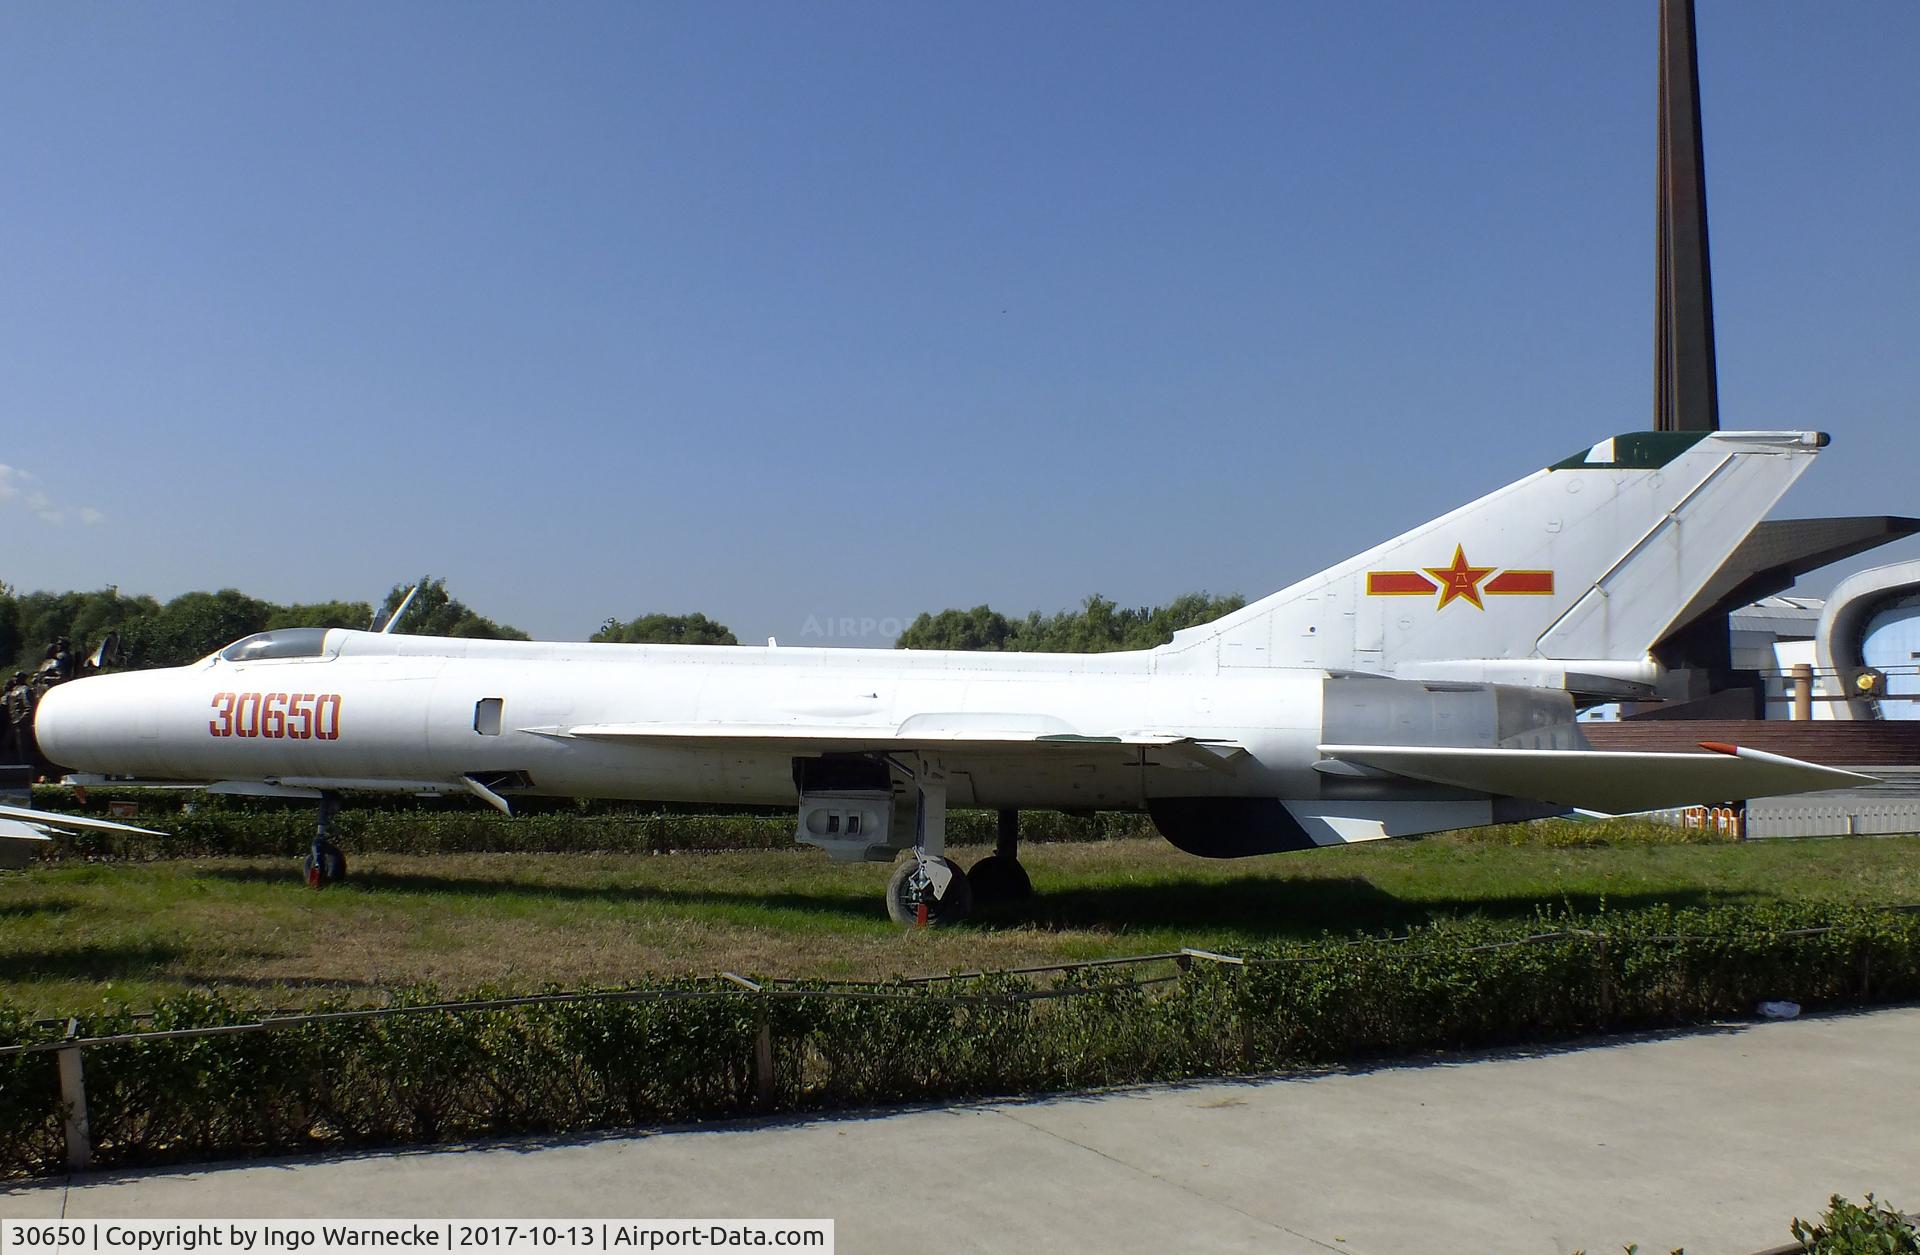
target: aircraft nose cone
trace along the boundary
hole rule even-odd
[[[48,689],[36,703],[33,726],[34,736],[42,755],[59,766],[83,770],[110,770],[94,762],[114,731],[101,687],[116,677],[91,677],[66,682]]]

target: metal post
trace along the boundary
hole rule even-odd
[[[92,1153],[81,1049],[75,1045],[57,1050],[58,1075],[65,1114],[65,1136],[68,1166],[72,1171],[83,1171],[91,1165]],[[71,1040],[79,1036],[78,1018],[69,1020],[67,1038]]]
[[[1602,1028],[1611,1022],[1612,1008],[1610,965],[1608,957],[1608,940],[1606,934],[1595,934],[1599,984],[1599,1006]]]
[[[756,1104],[762,1110],[772,1109],[775,1095],[775,1066],[770,1019],[770,1009],[766,997],[755,998],[757,1030],[753,1058]],[[722,978],[750,992],[763,995],[765,991],[762,985],[734,972],[724,972]]]
[[[1657,174],[1657,261],[1655,377],[1655,429],[1665,431],[1718,431],[1717,376],[1694,5],[1694,0],[1660,0]]]
[[[1791,669],[1792,705],[1791,718],[1795,721],[1808,721],[1812,719],[1813,669],[1810,663],[1795,663]]]
[[[775,1092],[774,1058],[770,1021],[761,998],[762,1009],[759,1015],[759,1023],[755,1049],[756,1102],[763,1111],[773,1107]]]

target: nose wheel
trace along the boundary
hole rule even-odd
[[[316,890],[345,879],[347,872],[346,860],[343,852],[329,835],[338,807],[338,799],[329,793],[321,797],[315,835],[303,865],[303,877],[309,887]]]
[[[346,876],[346,862],[343,852],[331,840],[316,840],[303,863],[304,876],[309,887],[316,889],[344,880]]]

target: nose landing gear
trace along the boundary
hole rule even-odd
[[[316,890],[345,879],[347,872],[345,855],[329,835],[339,805],[337,797],[331,794],[323,794],[320,800],[315,835],[303,865],[304,879],[309,887]]]

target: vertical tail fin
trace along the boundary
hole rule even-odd
[[[1181,632],[1159,652],[1162,667],[1314,666],[1375,672],[1518,679],[1574,669],[1567,664],[1631,664],[1599,673],[1644,667],[1648,651],[1828,441],[1814,432],[1635,432],[1613,437],[1205,626]]]

